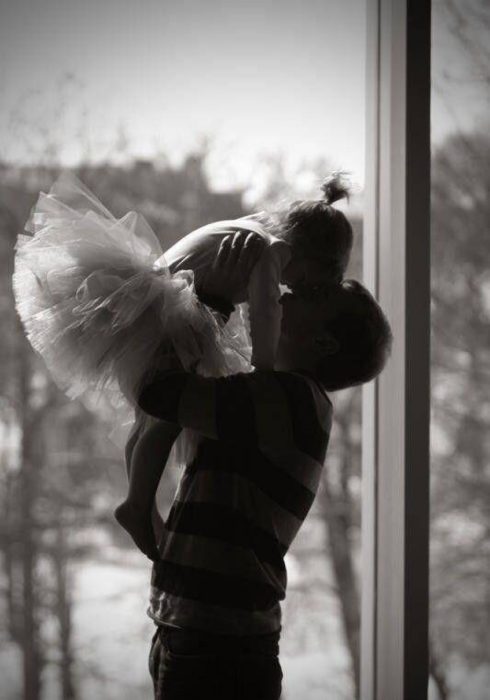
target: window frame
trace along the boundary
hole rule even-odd
[[[363,388],[362,607],[361,640],[361,696],[363,700],[424,700],[428,689],[429,519],[430,334],[430,48],[431,0],[367,0],[366,139],[365,211],[363,245],[364,279],[387,313],[395,337],[390,362],[378,380]]]

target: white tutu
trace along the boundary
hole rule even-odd
[[[235,320],[223,327],[209,309],[198,301],[194,288],[192,271],[183,271],[173,274],[162,264],[160,243],[143,217],[132,211],[119,220],[115,218],[75,176],[66,173],[56,181],[48,194],[41,193],[26,225],[27,235],[18,237],[13,285],[17,309],[31,344],[44,360],[55,381],[70,398],[80,398],[92,407],[97,403],[112,406],[118,422],[131,415],[142,383],[154,371],[174,365],[176,358],[185,369],[207,376],[222,376],[237,372],[250,371],[250,348],[242,321]]]

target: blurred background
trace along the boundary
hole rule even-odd
[[[0,353],[0,699],[4,700],[134,700],[152,697],[146,661],[153,624],[145,615],[151,567],[111,516],[126,489],[122,452],[109,441],[110,425],[60,393],[26,341],[14,309],[11,286],[15,242],[41,189],[45,192],[62,169],[72,169],[116,216],[136,209],[146,217],[165,249],[184,234],[208,221],[236,217],[290,199],[319,196],[318,182],[334,168],[350,171],[354,190],[346,212],[355,227],[355,247],[348,275],[361,276],[363,174],[364,170],[365,5],[358,0],[272,0],[144,1],[17,0],[15,4],[0,0],[0,313],[2,332]],[[433,0],[432,205],[433,291],[432,388],[431,699],[485,700],[490,682],[490,421],[488,324],[490,319],[489,222],[490,7],[482,0]],[[285,700],[358,699],[360,598],[361,391],[357,389],[333,394],[335,423],[320,492],[314,507],[287,557],[289,578],[281,647]],[[160,496],[162,511],[168,509],[181,472],[170,468],[164,475]]]

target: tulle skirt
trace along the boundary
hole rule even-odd
[[[56,181],[48,194],[41,193],[26,225],[27,235],[20,236],[17,244],[13,285],[17,309],[30,342],[43,359],[56,383],[71,398],[80,398],[92,409],[111,414],[116,436],[121,440],[129,427],[140,388],[157,371],[177,366],[203,375],[216,377],[251,370],[248,337],[240,317],[236,315],[224,326],[210,309],[200,303],[195,294],[193,270],[172,273],[162,262],[162,250],[159,241],[143,217],[132,211],[120,219],[115,218],[76,177],[65,173]],[[186,431],[180,442],[180,460],[188,460],[195,447],[195,439]]]

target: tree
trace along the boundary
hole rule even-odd
[[[433,416],[432,459],[432,478],[431,629],[440,677],[456,658],[470,668],[489,662],[490,636],[490,586],[488,575],[490,568],[490,461],[490,397],[488,393],[490,374],[490,351],[488,345],[488,330],[490,319],[490,252],[487,240],[487,230],[490,217],[490,180],[487,163],[490,156],[490,140],[486,134],[477,133],[451,136],[438,150],[433,159],[432,208],[432,248],[433,270],[432,293],[432,408]]]

